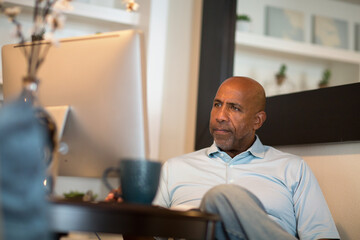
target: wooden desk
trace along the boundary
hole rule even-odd
[[[125,203],[108,203],[102,202],[98,203],[78,202],[72,202],[60,200],[52,200],[50,205],[51,223],[52,231],[56,233],[67,233],[71,231],[98,232],[120,234],[134,236],[151,236],[181,238],[192,239],[214,239],[215,222],[220,219],[218,216],[197,211],[175,211],[160,207]]]

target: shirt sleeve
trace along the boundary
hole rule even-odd
[[[168,189],[168,164],[169,163],[165,162],[162,167],[160,181],[158,189],[157,194],[154,201],[153,200],[153,204],[160,206],[169,208],[171,206],[170,201],[170,197]]]
[[[298,181],[298,185],[293,195],[295,216],[297,220],[297,231],[300,239],[312,239],[331,238],[340,239],[339,235],[329,209],[316,178],[307,164],[302,159],[297,175]]]

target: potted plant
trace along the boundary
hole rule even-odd
[[[323,88],[328,86],[331,75],[331,71],[329,69],[325,69],[327,70],[324,70],[322,78],[319,82],[318,84],[319,88]]]
[[[237,29],[238,31],[242,31],[249,32],[250,30],[250,24],[251,20],[249,16],[245,14],[240,14],[242,15],[237,15]]]
[[[282,64],[280,68],[278,73],[275,75],[276,77],[277,84],[280,86],[284,82],[286,78],[286,74],[287,66],[284,64]]]

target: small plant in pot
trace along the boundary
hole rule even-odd
[[[250,30],[250,24],[251,20],[249,16],[245,14],[240,14],[242,15],[237,15],[237,30],[242,31],[244,31],[249,32]]]
[[[327,70],[324,70],[322,78],[319,82],[318,84],[319,88],[321,88],[328,87],[330,78],[331,76],[331,71],[329,69],[325,69]]]
[[[279,72],[275,75],[277,84],[280,86],[284,82],[286,78],[286,74],[287,66],[284,64],[282,64],[279,70]]]

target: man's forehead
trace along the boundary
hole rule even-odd
[[[227,100],[238,101],[242,100],[247,95],[246,92],[236,88],[232,88],[227,86],[221,86],[218,91],[215,97],[215,99],[220,99],[223,101]]]

